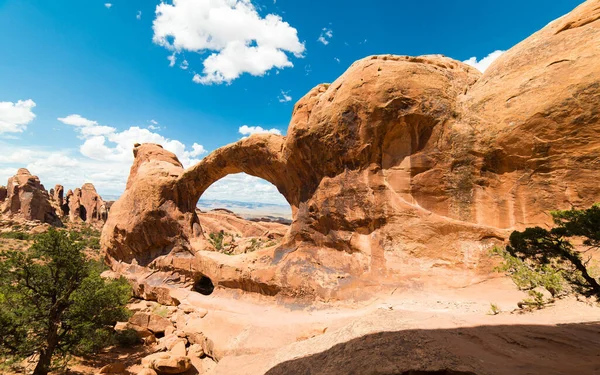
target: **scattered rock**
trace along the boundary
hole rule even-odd
[[[135,325],[142,328],[147,329],[149,324],[151,314],[147,313],[138,311],[138,312],[134,313],[134,315],[130,317],[129,322],[133,325]]]
[[[126,373],[126,367],[123,363],[117,362],[106,365],[100,369],[99,373],[102,374],[122,374]]]
[[[186,348],[185,341],[181,340],[182,341],[178,341],[170,350],[170,351],[173,355],[180,356],[186,356],[187,354]]]
[[[178,356],[168,353],[161,353],[152,354],[142,359],[142,366],[146,368],[153,369],[159,373],[172,374],[179,374],[188,370],[191,366],[190,358],[183,356]]]
[[[147,327],[149,330],[155,333],[165,333],[165,331],[168,327],[172,327],[171,323],[168,319],[155,314],[151,314],[149,318],[149,321]]]

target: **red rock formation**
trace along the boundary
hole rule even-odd
[[[6,199],[7,195],[7,190],[5,186],[0,186],[0,202],[2,202]]]
[[[70,190],[67,192],[66,203],[68,210],[70,220],[74,222],[78,221],[93,222],[102,222],[106,221],[108,213],[105,202],[102,199],[97,193],[93,184],[89,183],[85,183],[81,189],[77,188],[73,191]]]
[[[412,271],[434,273],[442,266],[473,272],[480,268],[488,247],[515,229],[549,223],[548,210],[588,206],[600,199],[600,137],[600,119],[595,98],[600,97],[600,21],[597,17],[598,0],[585,3],[505,53],[483,75],[465,64],[440,56],[372,56],[356,62],[331,85],[318,85],[296,104],[286,136],[256,135],[219,149],[185,171],[175,156],[156,145],[137,145],[134,150],[135,158],[124,195],[115,203],[101,239],[110,260],[145,263],[164,269],[177,268],[212,278],[215,284],[263,292],[328,297],[349,285],[353,288],[372,279],[393,283]],[[274,184],[292,206],[293,222],[282,246],[273,251],[237,260],[207,256],[201,250],[210,249],[195,211],[196,202],[212,182],[237,171],[257,176]]]
[[[52,207],[49,202],[49,197],[47,192],[37,176],[33,176],[26,168],[20,168],[15,176],[9,178],[7,186],[7,195],[1,210],[4,214],[18,216],[26,220],[36,220],[44,222],[58,225],[59,221]]]

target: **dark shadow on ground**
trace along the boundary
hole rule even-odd
[[[268,375],[300,374],[305,375],[345,374],[412,375],[482,375],[493,374],[514,375],[529,374],[600,375],[600,322],[546,326],[527,325],[483,326],[464,328],[429,330],[409,330],[371,334],[336,345],[323,352],[281,363],[269,370]]]

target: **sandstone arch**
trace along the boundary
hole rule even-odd
[[[283,155],[285,137],[277,135],[268,134],[263,135],[255,135],[219,149],[185,171],[179,180],[192,194],[191,199],[197,202],[205,191],[215,182],[228,175],[243,172],[250,175],[264,179],[274,185],[285,198],[294,210],[299,205],[299,197],[296,189],[297,181],[292,177],[295,175],[294,171],[287,168]]]
[[[505,239],[512,229],[549,223],[548,210],[588,206],[600,199],[600,138],[600,121],[596,103],[600,93],[600,21],[594,16],[600,0],[590,0],[505,53],[483,75],[469,66],[442,56],[373,56],[357,61],[334,83],[318,85],[296,103],[286,136],[256,135],[216,150],[191,169],[185,171],[175,156],[156,145],[138,145],[134,151],[135,157],[125,193],[113,207],[102,235],[102,245],[113,262],[136,262],[153,267],[206,275],[217,284],[296,295],[318,295],[325,299],[374,277],[392,284],[409,272],[435,274],[439,268],[462,271],[456,280],[473,280],[482,265],[488,244]],[[194,206],[209,185],[228,173],[245,172],[273,183],[292,206],[293,222],[282,246],[273,252],[231,260],[210,254]]]

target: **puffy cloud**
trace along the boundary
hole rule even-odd
[[[289,95],[288,94],[289,91],[285,91],[281,90],[281,96],[278,97],[279,102],[285,103],[286,102],[290,102],[292,99],[293,98]]]
[[[0,102],[0,134],[12,132],[13,133],[20,133],[27,129],[27,125],[35,118],[35,114],[31,110],[37,105],[33,100],[30,99],[26,100],[20,100],[15,103],[11,102]]]
[[[104,6],[108,9],[109,9],[114,5],[111,3],[105,3]]]
[[[298,40],[297,31],[279,16],[271,13],[262,18],[250,0],[173,0],[172,4],[162,3],[156,6],[156,17],[153,23],[154,34],[153,42],[175,53],[189,51],[203,54],[209,51],[214,52],[204,59],[202,74],[194,74],[193,81],[202,84],[214,84],[229,83],[245,73],[260,77],[273,68],[281,69],[294,66],[286,53],[291,53],[301,58],[306,46]]]
[[[64,123],[64,124],[81,127],[94,126],[99,124],[95,121],[90,120],[83,117],[77,114],[72,114],[62,118],[58,118],[58,120]]]
[[[332,30],[327,28],[323,28],[321,33],[318,39],[316,40],[318,41],[324,45],[328,45],[330,41],[333,36],[333,34]]]
[[[184,59],[180,65],[180,68],[184,70],[187,70],[189,66],[189,65],[188,61]]]
[[[142,12],[143,11],[137,11],[136,15],[136,19],[139,20],[141,20]]]
[[[268,134],[266,133],[281,135],[281,131],[279,129],[273,128],[268,130],[263,128],[259,126],[250,126],[244,125],[238,128],[239,133],[245,136],[248,136],[254,134]]]
[[[505,51],[501,50],[497,50],[492,52],[478,61],[476,57],[472,57],[467,60],[463,61],[465,63],[477,69],[483,73],[496,59],[502,55]]]
[[[97,161],[128,163],[133,161],[132,148],[135,143],[155,143],[160,144],[166,149],[176,154],[184,166],[189,166],[198,162],[197,157],[207,152],[203,146],[196,143],[192,145],[191,149],[186,147],[182,142],[166,138],[152,130],[159,129],[157,121],[151,119],[148,129],[134,126],[122,131],[110,126],[100,125],[97,121],[93,121],[76,114],[57,119],[66,124],[75,126],[84,142],[79,148],[82,155]]]

